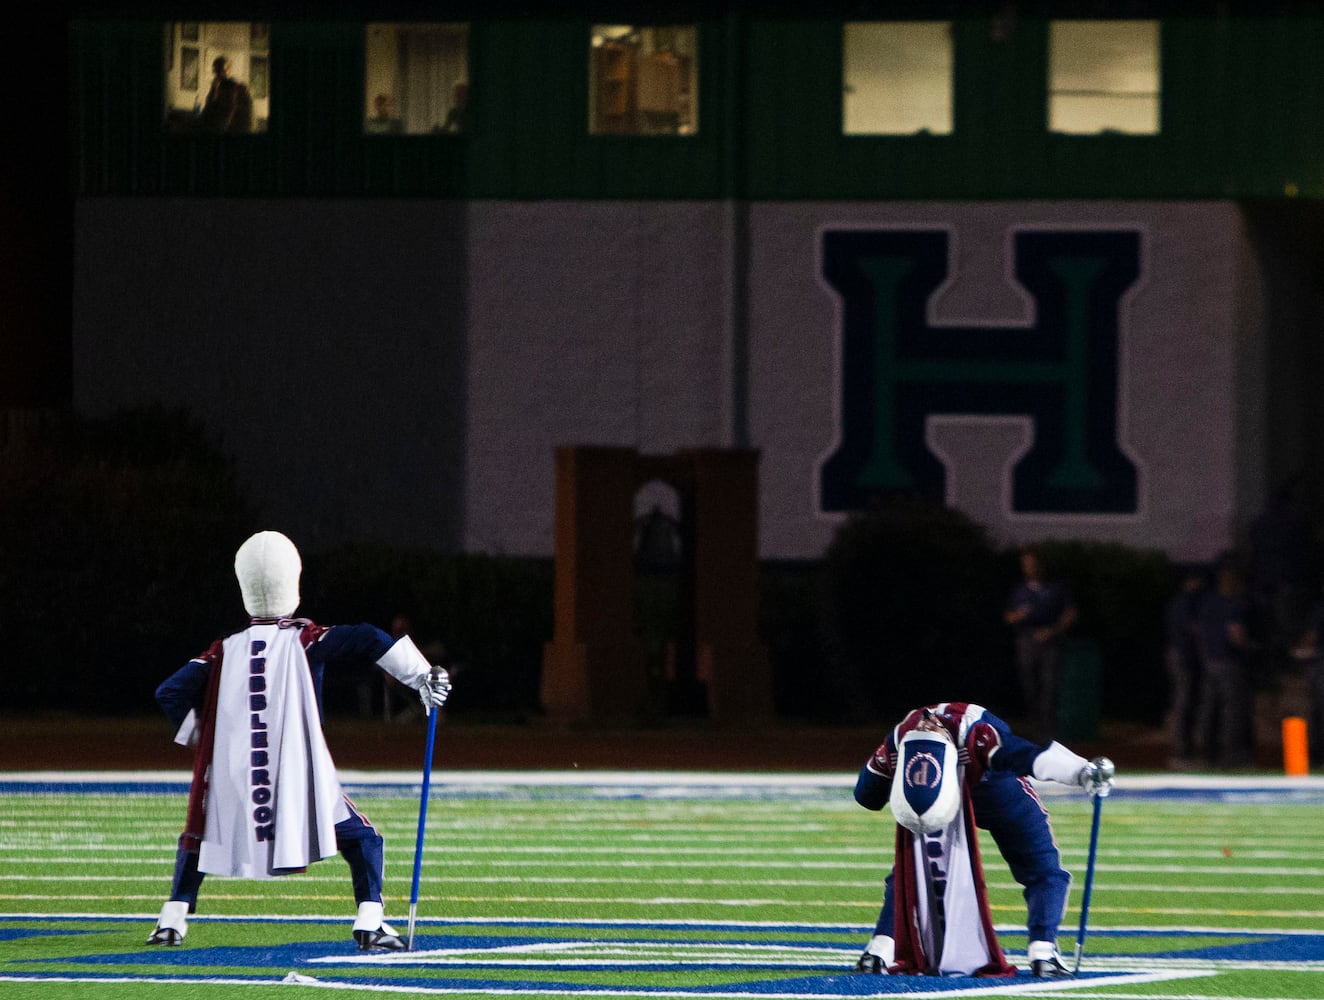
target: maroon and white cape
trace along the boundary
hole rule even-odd
[[[970,796],[965,795],[956,818],[940,832],[919,836],[899,825],[896,832],[894,963],[888,970],[896,974],[971,975],[985,977],[1014,977],[1017,969],[1006,961],[994,931],[979,851]]]
[[[188,820],[181,845],[199,850],[198,870],[215,875],[266,878],[304,869],[311,863],[337,854],[335,824],[350,815],[322,729],[304,645],[307,631],[294,621],[275,622],[258,622],[220,642],[211,672],[194,765]]]

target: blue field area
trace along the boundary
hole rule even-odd
[[[954,995],[961,993],[1131,984],[1202,975],[1221,965],[1324,964],[1324,934],[1102,930],[1094,936],[1090,964],[1074,981],[1046,984],[1021,971],[1013,978],[867,976],[848,972],[858,950],[855,946],[822,944],[824,934],[855,932],[854,927],[749,927],[743,939],[738,925],[673,924],[668,930],[685,930],[684,941],[652,935],[640,926],[593,922],[569,925],[552,921],[522,921],[504,933],[474,934],[463,927],[431,926],[420,929],[413,952],[360,956],[328,922],[307,922],[299,930],[312,930],[312,939],[275,945],[197,946],[174,949],[145,948],[102,953],[83,951],[77,939],[107,926],[106,917],[13,920],[0,937],[15,948],[7,967],[9,981],[38,980],[59,974],[23,971],[25,965],[47,965],[62,958],[57,951],[29,961],[20,956],[24,941],[55,937],[69,942],[67,960],[78,965],[80,977],[108,980],[126,978],[127,970],[155,966],[153,977],[212,983],[220,969],[230,981],[279,982],[293,974],[323,983],[457,992],[510,991],[512,970],[524,976],[519,992],[603,993],[602,977],[630,983],[630,994],[669,996],[729,996],[737,979],[740,994],[770,997],[852,997],[916,993]],[[637,983],[641,973],[675,979],[702,973],[722,973],[722,983]],[[1112,944],[1133,942],[1144,937],[1153,947],[1140,957]],[[262,924],[290,929],[291,921],[242,921],[260,939]],[[593,972],[593,982],[576,981],[570,974]]]

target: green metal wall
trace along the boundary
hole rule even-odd
[[[1324,15],[1163,18],[1161,135],[1068,137],[1045,131],[1047,20],[1023,16],[998,32],[991,17],[968,17],[955,22],[955,134],[925,137],[844,136],[841,132],[841,17],[744,14],[728,10],[700,22],[700,134],[692,137],[589,136],[587,129],[589,25],[602,17],[480,17],[471,21],[471,86],[474,131],[466,136],[365,137],[362,133],[363,25],[369,20],[271,22],[271,129],[264,135],[222,138],[163,134],[161,20],[81,19],[71,25],[74,187],[82,195],[358,196],[525,199],[556,198],[774,199],[1239,198],[1324,197]]]

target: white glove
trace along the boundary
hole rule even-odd
[[[418,691],[425,712],[430,713],[432,707],[444,704],[451,690],[448,673],[441,666],[432,666],[417,648],[410,637],[406,635],[397,640],[377,662],[379,666],[403,685]]]
[[[452,689],[452,685],[447,671],[441,665],[434,665],[429,672],[421,678],[418,690],[425,714],[430,713],[431,709],[443,707]]]
[[[1113,788],[1115,769],[1113,762],[1108,757],[1097,757],[1087,762],[1081,769],[1077,777],[1077,783],[1092,796],[1107,797]]]

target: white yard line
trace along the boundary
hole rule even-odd
[[[852,789],[856,779],[856,773],[830,773],[600,770],[576,769],[565,771],[458,771],[434,770],[432,777],[433,789],[447,785],[472,788],[495,787],[621,787],[638,789],[710,787],[794,789]],[[1117,781],[1117,794],[1124,799],[1126,791],[1173,791],[1286,792],[1291,791],[1324,792],[1324,776],[1292,777],[1268,773],[1261,775],[1226,775],[1122,774]],[[89,771],[34,770],[30,771],[0,771],[0,783],[44,783],[77,782],[91,786],[136,783],[188,784],[191,776],[187,770],[145,770]],[[343,785],[419,786],[421,777],[417,771],[375,771],[342,769],[339,773]],[[1048,782],[1037,784],[1043,794],[1079,796],[1079,790]]]
[[[668,929],[716,928],[725,931],[803,930],[832,933],[857,933],[861,925],[832,921],[795,920],[789,921],[719,919],[558,917],[531,917],[500,914],[425,918],[419,920],[419,927],[443,928],[452,925],[474,925],[550,927],[630,927]],[[1203,924],[1143,925],[1112,925],[1095,933],[1108,937],[1184,935],[1227,937],[1319,937],[1323,932],[1317,928],[1270,927],[1253,929],[1220,927]],[[289,923],[344,923],[344,913],[321,914],[256,916],[250,915],[199,914],[190,918],[190,922]],[[19,920],[43,920],[47,919],[124,922],[157,917],[157,910],[132,914],[111,914],[87,912],[0,912],[0,919]],[[995,929],[999,934],[1023,932],[1025,928],[1018,922],[996,923]],[[1144,961],[1146,956],[1136,956],[1136,961]]]
[[[529,896],[425,893],[420,895],[420,902],[443,904],[547,905],[660,907],[695,906],[723,909],[770,907],[821,910],[856,910],[863,914],[877,913],[879,900],[808,900],[793,898],[726,899],[693,896],[625,897],[539,895]],[[160,892],[153,894],[84,894],[0,893],[0,901],[35,903],[68,900],[91,902],[102,900],[125,901],[147,901],[160,898]],[[1324,909],[1264,909],[1221,910],[1229,918],[1264,918],[1305,920],[1324,923]],[[1199,907],[1111,907],[1095,904],[1091,911],[1098,914],[1146,914],[1173,918],[1207,915],[1207,910]],[[247,902],[270,900],[270,894],[234,892],[219,889],[208,893],[208,898],[217,901]],[[335,894],[309,893],[285,893],[289,900],[327,900],[337,898]]]
[[[858,889],[862,885],[860,879],[844,880],[756,878],[746,879],[709,879],[674,877],[654,878],[563,876],[532,876],[512,872],[508,875],[489,876],[447,875],[446,884],[503,885],[531,884],[544,885],[588,884],[634,886],[678,885],[697,887],[709,886],[729,888],[752,887],[786,887],[828,889]],[[1110,884],[1098,889],[1100,900],[1118,892],[1172,895],[1173,887],[1148,884]],[[1321,888],[1293,885],[1257,887],[1256,894],[1262,896],[1321,896]],[[0,874],[0,882],[31,883],[66,883],[73,875]],[[96,882],[158,884],[163,876],[158,872],[139,875],[96,875]],[[1242,887],[1184,886],[1181,890],[1182,895],[1228,895],[1243,892]],[[322,883],[343,885],[343,874],[320,875],[309,872],[297,876],[298,884]],[[998,892],[1017,892],[1021,887],[1011,882],[987,881],[988,889]],[[409,877],[405,874],[387,876],[387,883],[402,883]],[[439,867],[448,867],[448,862],[436,862]]]

